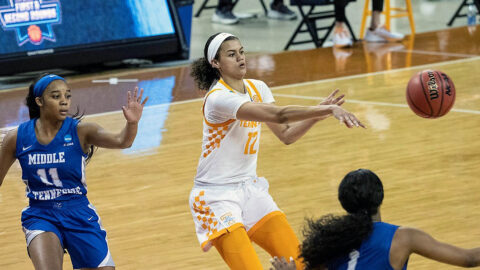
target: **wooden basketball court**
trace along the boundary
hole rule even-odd
[[[302,240],[301,231],[305,217],[317,217],[329,213],[343,214],[336,196],[339,182],[346,173],[357,168],[371,168],[382,180],[386,191],[382,211],[382,220],[396,224],[421,228],[440,240],[467,248],[480,246],[480,180],[480,139],[480,90],[477,73],[480,68],[480,26],[471,35],[466,28],[457,28],[431,33],[420,34],[399,44],[368,45],[359,43],[340,56],[330,48],[306,51],[287,52],[271,55],[254,55],[248,57],[249,77],[261,79],[271,86],[278,105],[314,105],[337,87],[348,96],[344,107],[353,112],[367,125],[368,129],[347,129],[332,118],[320,122],[297,143],[285,147],[264,125],[257,173],[270,181],[270,192]],[[112,77],[140,79],[138,83],[153,97],[150,106],[146,107],[137,138],[132,150],[98,150],[87,167],[88,197],[98,210],[107,233],[112,255],[118,269],[228,269],[215,249],[207,253],[202,252],[196,237],[188,203],[188,198],[200,153],[202,136],[201,93],[195,90],[187,67],[166,69],[143,70],[69,78],[75,102],[87,110],[86,121],[93,121],[110,130],[118,130],[124,126],[123,114],[119,110],[128,89],[132,89],[137,83],[113,84],[94,84],[91,80]],[[0,189],[0,269],[34,269],[27,255],[24,237],[20,223],[20,211],[27,205],[19,165],[15,162]],[[406,104],[405,88],[410,76],[424,69],[438,69],[451,76],[457,90],[456,102],[452,111],[440,119],[423,119],[413,114]],[[20,118],[24,118],[19,105],[26,94],[25,88],[0,92],[0,100],[4,100],[0,127],[12,126]],[[410,269],[459,269],[412,255],[409,262]],[[265,268],[269,267],[268,254],[256,246]],[[73,269],[66,254],[63,269]]]

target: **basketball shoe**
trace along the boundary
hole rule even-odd
[[[349,33],[346,28],[342,27],[335,27],[333,35],[333,41],[334,47],[339,48],[349,47],[352,46],[353,42],[351,37]]]
[[[267,17],[272,18],[270,19],[287,20],[293,20],[297,18],[297,17],[296,13],[291,10],[285,5],[282,3],[276,5],[272,2],[270,6],[270,10],[267,13]]]
[[[380,27],[379,27],[372,31],[373,30],[367,29],[367,31],[364,40],[368,42],[392,42],[399,41],[404,39],[404,35],[402,34],[388,31],[384,26]]]
[[[231,10],[216,10],[212,16],[212,22],[222,24],[228,25],[235,24],[239,22],[239,19],[233,14]]]

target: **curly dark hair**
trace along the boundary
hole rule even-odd
[[[300,257],[302,257],[306,265],[307,269],[314,269],[321,266],[325,266],[330,262],[342,257],[346,256],[354,249],[358,249],[363,241],[370,235],[373,228],[371,216],[377,213],[378,209],[382,202],[384,197],[383,186],[377,175],[371,171],[366,169],[358,169],[347,174],[343,179],[339,187],[339,192],[338,197],[342,206],[349,214],[341,216],[326,215],[315,221],[311,219],[307,219],[307,223],[303,232],[305,239],[302,244]]]
[[[28,107],[30,120],[31,119],[40,118],[40,108],[36,102],[35,99],[36,98],[33,91],[35,84],[42,78],[49,75],[53,75],[54,74],[46,73],[42,73],[37,77],[33,80],[29,87],[29,90],[26,99],[26,106]],[[80,112],[80,110],[78,106],[76,112],[71,117],[79,121],[81,121],[82,120],[84,115],[84,111]],[[96,147],[92,145],[88,149],[87,153],[87,157],[86,161],[88,162],[91,158],[96,149]]]
[[[354,249],[359,248],[364,238],[368,236],[372,229],[372,224],[371,217],[363,214],[350,214],[342,216],[337,216],[330,214],[323,216],[317,220],[307,219],[307,224],[303,230],[304,240],[301,246],[301,252],[300,257],[302,257],[307,269],[315,269],[320,266],[325,266],[328,262],[347,255]]]
[[[193,62],[191,66],[191,71],[190,75],[194,78],[196,84],[199,89],[208,91],[212,83],[220,78],[220,74],[218,70],[210,65],[207,59],[208,49],[209,45],[216,36],[222,33],[217,33],[211,36],[210,36],[205,45],[204,50],[204,57],[198,59]],[[238,38],[234,36],[230,36],[223,41],[238,40]],[[214,59],[219,59],[219,50],[217,52]]]

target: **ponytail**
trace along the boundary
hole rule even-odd
[[[304,229],[303,234],[305,239],[301,245],[301,250],[300,257],[302,257],[307,269],[314,269],[320,266],[325,266],[330,262],[348,255],[353,250],[359,248],[361,244],[370,234],[373,228],[373,224],[370,215],[365,212],[355,214],[349,214],[341,216],[326,215],[315,221],[311,219],[307,219],[307,224]]]
[[[43,73],[34,79],[34,81],[30,84],[28,93],[26,99],[26,106],[28,107],[30,120],[31,119],[38,118],[40,117],[40,109],[35,100],[34,87],[37,82],[42,78],[50,74],[46,73]]]
[[[348,255],[354,249],[358,249],[363,241],[370,235],[373,229],[372,215],[377,214],[384,197],[383,186],[377,175],[371,171],[366,169],[358,169],[347,174],[339,185],[338,198],[342,206],[349,214],[341,216],[327,215],[316,221],[312,220],[308,220],[303,232],[305,239],[301,246],[301,254],[308,269],[312,269],[319,266],[324,266],[333,261]]]
[[[194,78],[196,84],[199,89],[208,91],[214,81],[219,79],[220,75],[217,69],[213,68],[210,63],[207,62],[206,58],[202,57],[202,58],[195,60],[191,66],[191,71],[190,75]]]

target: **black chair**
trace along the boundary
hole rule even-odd
[[[288,50],[289,47],[293,45],[302,44],[313,42],[317,48],[322,46],[333,29],[335,25],[335,21],[334,0],[291,0],[290,5],[298,7],[301,17],[301,21],[285,47],[284,50]],[[309,33],[310,38],[305,40],[295,41],[295,40],[300,33]],[[357,40],[348,20],[344,21],[348,28],[354,42]],[[316,22],[326,20],[330,21],[333,17],[333,21],[325,26],[318,26]],[[315,8],[322,8],[322,11],[316,11]],[[319,35],[319,31],[324,31],[323,35]],[[307,7],[308,11],[304,11],[303,7]],[[350,0],[349,2],[356,1],[354,0]],[[305,24],[306,28],[302,28]]]
[[[209,6],[207,5],[209,0],[203,0],[203,1],[200,7],[197,11],[194,16],[197,17],[199,17],[201,13],[204,9],[212,9],[217,7],[217,5],[211,5]],[[265,15],[267,15],[267,9],[265,4],[263,0],[259,0],[262,7],[264,11]],[[238,0],[234,0],[233,2],[233,6],[235,6],[238,2]]]
[[[471,4],[475,4],[477,8],[477,14],[480,10],[480,0],[463,0],[462,2],[450,20],[447,24],[447,26],[452,26],[453,23],[456,18],[462,17],[466,17],[468,15],[465,13],[461,14],[463,7],[467,7]]]

